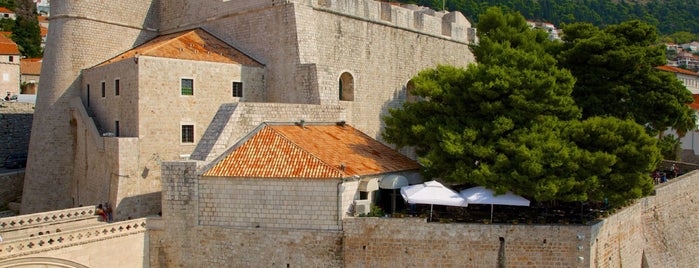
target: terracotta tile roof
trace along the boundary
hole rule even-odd
[[[40,34],[42,37],[46,37],[48,33],[48,28],[41,26],[40,27]]]
[[[0,7],[0,13],[14,13],[12,14],[16,13],[4,7]]]
[[[655,68],[662,70],[677,73],[681,73],[690,75],[699,76],[699,73],[676,67],[668,66],[658,66]]]
[[[17,46],[10,38],[5,36],[5,35],[0,34],[0,55],[19,55],[20,53]]]
[[[203,174],[203,176],[261,178],[344,178],[356,175],[367,175],[420,169],[420,164],[402,155],[389,147],[348,125],[341,126],[335,125],[313,125],[307,124],[304,128],[294,125],[265,125],[231,151],[221,160]]]
[[[42,58],[27,58],[25,59],[21,59],[20,62],[20,72],[21,74],[30,75],[40,75],[42,63]]]
[[[692,95],[694,100],[689,106],[694,110],[699,110],[699,94],[694,94]]]
[[[198,28],[197,29],[174,33],[157,37],[139,46],[97,65],[100,66],[127,59],[140,55],[188,60],[241,64],[249,66],[262,67],[262,64],[253,59],[202,29]]]

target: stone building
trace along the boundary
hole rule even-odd
[[[0,76],[0,92],[3,98],[8,94],[12,95],[19,94],[20,59],[21,55],[16,44],[9,38],[3,35],[0,35]]]
[[[20,60],[20,84],[21,94],[36,94],[36,92],[40,78],[42,59],[40,58],[28,58]]]
[[[37,99],[21,213],[27,213],[107,202],[115,204],[117,220],[160,212],[161,164],[165,161],[189,159],[207,163],[216,159],[263,122],[346,122],[371,137],[379,139],[382,126],[381,116],[390,108],[398,107],[410,97],[407,88],[410,79],[421,70],[447,64],[464,67],[475,61],[467,46],[475,40],[475,32],[466,18],[458,12],[439,12],[423,7],[365,0],[339,1],[313,0],[231,1],[128,1],[86,2],[70,0],[51,5],[50,26]]]

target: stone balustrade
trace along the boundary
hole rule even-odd
[[[95,206],[85,206],[83,207],[75,208],[39,213],[4,218],[0,218],[0,233],[35,227],[39,225],[53,224],[79,220],[93,218],[95,217]]]
[[[141,233],[146,232],[146,218],[138,219],[108,224],[71,231],[61,232],[18,240],[0,242],[0,260],[19,257],[57,249],[66,247],[79,245]]]

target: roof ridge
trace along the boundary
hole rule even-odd
[[[341,174],[347,174],[348,176],[348,173],[324,161],[319,157],[311,152],[300,146],[296,143],[291,140],[287,137],[281,132],[268,125],[265,125],[265,128],[268,128],[274,132],[276,136],[283,138],[283,140],[307,154],[311,156],[319,162],[332,169],[340,173]]]

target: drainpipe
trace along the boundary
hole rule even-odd
[[[343,181],[344,183],[344,181],[341,177],[337,185],[337,199],[338,197],[337,204],[338,220],[338,224],[339,230],[342,230],[342,203],[342,194],[344,190]]]

